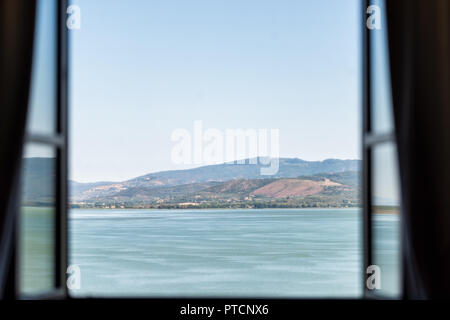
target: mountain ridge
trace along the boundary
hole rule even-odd
[[[139,176],[122,182],[93,183],[81,188],[77,185],[79,192],[72,192],[71,199],[73,203],[83,204],[90,203],[114,203],[118,202],[145,205],[160,203],[190,203],[218,201],[227,201],[236,202],[243,201],[247,198],[281,199],[286,197],[302,197],[316,195],[332,187],[339,187],[342,192],[356,189],[355,178],[360,167],[360,160],[350,160],[328,159],[321,161],[307,161],[296,158],[280,158],[279,163],[279,171],[274,176],[265,176],[260,174],[261,164],[251,164],[249,159],[245,159],[246,164],[230,163],[204,166],[192,169],[157,172]],[[341,173],[343,180],[347,172],[353,172],[348,185],[333,181],[333,174]],[[265,184],[273,184],[265,189],[256,191],[257,187],[264,187]],[[277,193],[272,192],[276,189]]]
[[[155,172],[120,182],[104,182],[82,183],[70,180],[70,202],[72,206],[91,207],[106,207],[117,204],[121,207],[181,208],[188,206],[212,208],[245,207],[267,207],[334,206],[357,205],[358,200],[360,160],[327,159],[322,161],[308,161],[297,158],[279,158],[279,171],[273,176],[261,175],[260,169],[263,165],[251,163],[249,158],[243,163],[227,163],[197,167],[192,169]],[[26,205],[48,205],[52,203],[54,191],[51,186],[53,185],[55,163],[53,158],[26,158],[24,162],[24,179],[23,200]]]
[[[232,163],[227,163],[207,165],[189,169],[159,171],[138,176],[137,177],[121,181],[110,181],[102,183],[105,185],[111,185],[121,183],[126,183],[130,184],[157,179],[166,179],[165,184],[173,185],[209,181],[226,181],[235,178],[249,178],[280,177],[296,177],[302,175],[321,173],[327,173],[349,171],[359,171],[361,160],[348,159],[344,160],[332,158],[319,161],[308,161],[297,158],[279,158],[279,170],[275,175],[269,176],[262,176],[259,169],[266,166],[259,164],[251,164],[249,159],[242,160],[246,164],[240,164],[235,161]],[[72,180],[70,181],[78,186],[87,185],[98,185],[100,182],[89,182],[83,183]],[[195,175],[195,178],[190,177],[191,181],[185,175],[191,176]],[[224,175],[223,169],[229,171]],[[292,170],[293,166],[296,169]]]

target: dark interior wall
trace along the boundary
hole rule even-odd
[[[35,1],[23,0],[1,0],[0,5],[0,175],[1,179],[0,188],[0,298],[7,296],[13,292],[11,282],[13,262],[13,243],[15,214],[17,210],[18,200],[14,191],[18,188],[20,169],[20,162],[24,137],[31,73],[35,14]]]
[[[406,298],[450,298],[450,277],[446,276],[450,268],[450,86],[450,0],[387,0],[387,8],[394,115],[397,135],[402,193],[404,272]]]

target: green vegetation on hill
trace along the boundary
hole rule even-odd
[[[97,198],[74,203],[72,207],[127,208],[155,208],[159,209],[202,208],[303,208],[326,207],[355,207],[360,205],[357,184],[359,172],[345,172],[336,174],[322,174],[318,176],[310,176],[298,178],[258,179],[236,179],[224,182],[197,183],[171,187],[147,188],[131,188],[116,193],[114,197]],[[340,182],[347,182],[347,185]]]
[[[124,208],[159,208],[163,209],[192,208],[296,208],[327,207],[348,207],[359,206],[359,174],[360,160],[338,160],[334,159],[310,162],[298,159],[281,158],[279,162],[279,172],[273,176],[261,176],[259,164],[235,164],[226,164],[206,166],[193,169],[158,172],[121,182],[104,182],[84,183],[70,182],[71,207]],[[25,205],[41,206],[50,204],[53,199],[54,163],[53,158],[25,158],[23,201]]]

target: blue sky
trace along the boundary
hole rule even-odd
[[[205,128],[278,128],[280,132],[280,156],[316,160],[329,158],[360,159],[360,41],[359,0],[269,0],[238,0],[216,1],[212,0],[112,1],[72,0],[81,10],[81,29],[70,31],[71,76],[70,81],[71,133],[71,179],[84,182],[104,180],[117,181],[156,171],[189,167],[172,164],[170,155],[173,144],[170,139],[172,131],[177,128],[192,129],[193,121],[202,120]]]

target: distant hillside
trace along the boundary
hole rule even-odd
[[[358,205],[359,172],[360,160],[341,160],[333,159],[311,162],[298,159],[281,158],[279,162],[279,172],[273,176],[260,176],[260,164],[238,164],[226,164],[206,166],[193,169],[168,171],[152,173],[122,182],[104,182],[82,183],[70,181],[70,199],[73,206],[102,207],[116,205],[123,207],[154,207],[159,208],[170,207],[263,207],[339,206]],[[51,158],[27,158],[25,162],[25,175],[27,183],[24,189],[24,199],[29,203],[45,203],[51,200],[53,172]]]
[[[248,158],[245,164],[223,164],[204,166],[198,168],[185,170],[175,170],[152,173],[129,180],[125,183],[138,185],[142,184],[155,186],[166,185],[177,185],[213,181],[227,181],[233,179],[246,179],[275,178],[289,178],[320,173],[334,173],[348,171],[358,171],[360,168],[360,160],[347,160],[329,159],[322,161],[306,161],[295,158],[279,158],[279,169],[276,175],[270,176],[264,176],[260,174],[260,169],[265,166],[258,164],[250,164]]]
[[[319,180],[315,180],[297,179],[289,178],[291,179],[278,179],[266,185],[251,192],[249,196],[275,198],[299,197],[313,195],[321,193],[325,188],[330,187],[341,187],[342,184],[332,181],[328,179]]]
[[[347,172],[306,176],[294,178],[254,179],[234,179],[223,182],[216,181],[163,187],[132,187],[119,190],[117,186],[110,186],[108,195],[102,196],[87,197],[80,201],[73,200],[73,205],[81,207],[106,207],[179,208],[227,208],[300,207],[336,207],[359,206],[359,171]],[[90,193],[84,193],[85,197]]]
[[[101,198],[109,197],[128,189],[133,188],[147,188],[165,187],[210,182],[223,182],[235,179],[256,179],[279,178],[295,178],[301,176],[318,174],[319,173],[336,173],[350,171],[358,171],[360,167],[360,160],[346,160],[330,159],[322,161],[306,161],[294,158],[281,158],[279,161],[279,170],[277,174],[272,176],[265,176],[260,174],[261,164],[250,164],[248,159],[245,164],[224,164],[204,166],[197,168],[185,170],[175,170],[152,173],[122,182],[115,182],[83,184],[74,182],[71,189],[71,197],[73,200],[80,201],[84,199]]]

